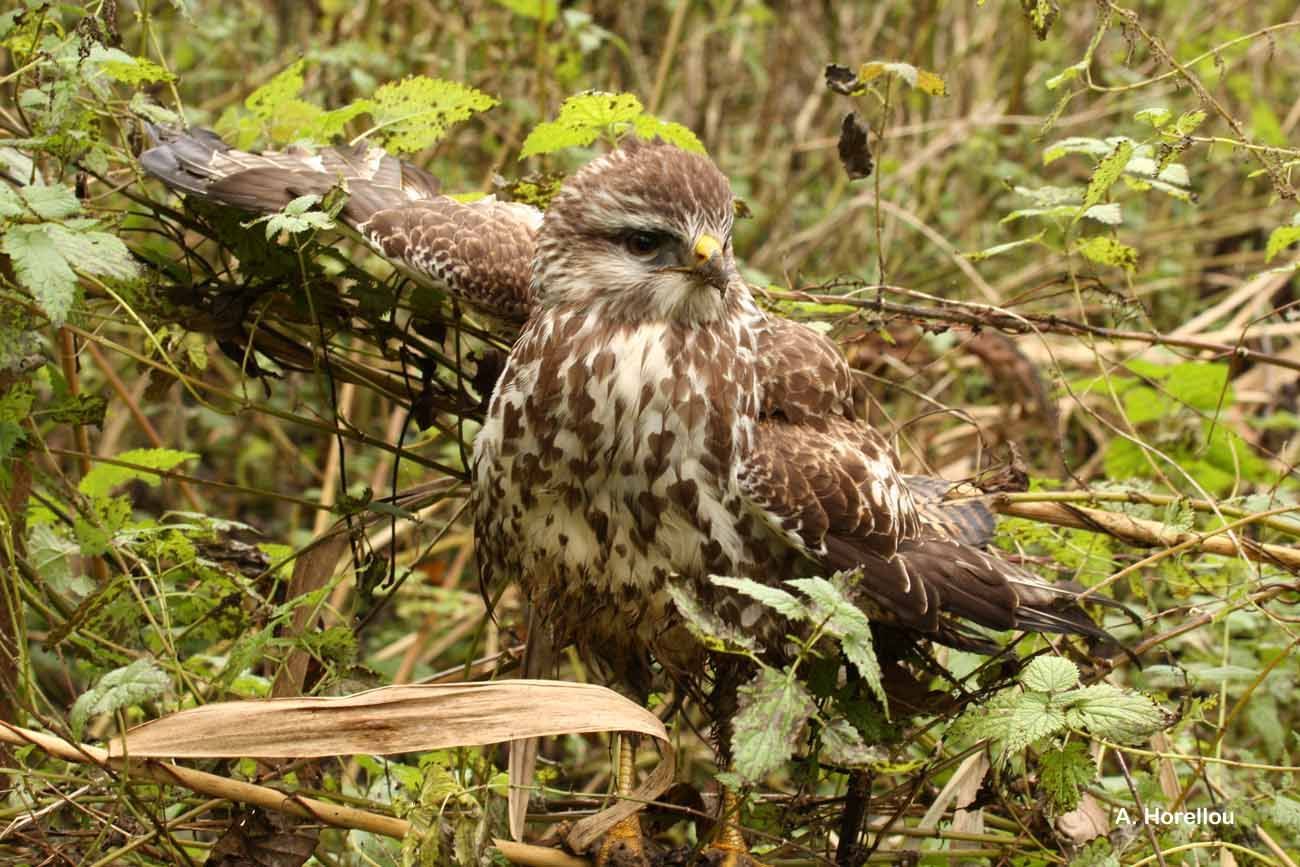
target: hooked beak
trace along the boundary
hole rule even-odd
[[[726,267],[722,244],[714,237],[707,233],[701,235],[696,241],[693,248],[695,263],[691,270],[695,274],[705,283],[722,293],[726,291],[729,275]]]

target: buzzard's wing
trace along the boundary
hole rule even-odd
[[[250,211],[267,213],[278,211],[295,198],[307,194],[322,195],[343,183],[350,195],[339,217],[377,252],[420,281],[442,289],[502,319],[519,323],[526,319],[530,303],[529,281],[540,212],[528,206],[498,201],[490,196],[467,204],[440,194],[438,180],[418,167],[364,144],[315,150],[300,148],[257,154],[232,149],[210,130],[182,132],[149,128],[157,143],[139,157],[144,169],[179,191]]]
[[[1038,577],[981,549],[991,533],[992,516],[981,503],[944,504],[940,480],[900,476],[891,446],[877,433],[853,422],[847,364],[831,341],[795,323],[774,324],[760,343],[760,358],[787,360],[767,365],[763,373],[764,415],[756,427],[754,442],[737,474],[741,490],[752,509],[826,571],[861,569],[859,602],[873,618],[914,628],[955,645],[988,649],[988,645],[962,631],[954,617],[999,630],[1016,628],[1107,637],[1073,602],[1073,591],[1048,584]],[[840,410],[816,416],[828,406]]]

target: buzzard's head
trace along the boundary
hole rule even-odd
[[[619,149],[587,165],[571,178],[550,205],[542,223],[532,277],[534,296],[542,308],[577,305],[606,318],[627,321],[674,319],[694,323],[711,321],[723,316],[745,289],[735,265],[732,249],[733,197],[727,179],[707,157],[693,154],[658,140],[648,142],[629,137]]]

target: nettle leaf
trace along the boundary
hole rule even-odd
[[[1136,268],[1138,255],[1134,248],[1104,236],[1094,236],[1081,239],[1074,245],[1074,250],[1093,262],[1118,267],[1131,272]]]
[[[757,782],[790,759],[815,708],[812,698],[794,674],[762,666],[752,681],[739,689],[739,709],[734,720],[733,747],[733,770],[747,781]]]
[[[1160,107],[1149,107],[1138,111],[1134,116],[1135,120],[1148,124],[1155,129],[1159,129],[1167,124],[1172,118],[1172,113],[1168,108]]]
[[[1270,234],[1266,246],[1266,263],[1270,262],[1286,248],[1300,240],[1300,215],[1296,216],[1291,225],[1276,228]]]
[[[159,65],[145,58],[131,55],[119,49],[96,45],[90,51],[89,59],[101,73],[119,82],[134,85],[172,80],[176,77]]]
[[[833,764],[848,767],[859,767],[868,765],[880,758],[871,748],[867,746],[858,730],[845,719],[836,719],[824,726],[821,731],[822,754]]]
[[[1165,388],[1173,398],[1191,407],[1204,411],[1215,411],[1222,404],[1228,407],[1233,401],[1234,395],[1228,381],[1229,372],[1227,363],[1197,362],[1182,362],[1172,367],[1165,381]]]
[[[401,81],[383,85],[370,97],[373,106],[370,110],[378,137],[389,151],[402,153],[418,151],[439,141],[451,126],[497,104],[497,99],[476,89],[456,82],[422,76],[412,76]]]
[[[630,132],[641,138],[651,139],[656,137],[689,151],[705,153],[703,145],[691,130],[680,124],[664,121],[646,112],[639,99],[633,94],[592,91],[572,96],[565,100],[556,119],[538,124],[529,134],[522,145],[520,159],[539,154],[551,153],[571,147],[583,147],[591,144],[603,135],[618,137]]]
[[[1062,692],[1074,688],[1079,682],[1079,670],[1074,663],[1064,658],[1053,656],[1039,656],[1030,661],[1020,675],[1019,680],[1026,689],[1037,692],[1050,693]]]
[[[999,739],[1002,745],[1001,757],[1005,760],[1010,754],[1018,752],[1038,740],[1063,730],[1068,722],[1065,712],[1051,696],[1035,692],[1026,692],[1019,696],[999,722],[1002,727]]]
[[[710,582],[718,586],[728,587],[765,605],[783,616],[792,620],[806,620],[811,613],[807,606],[797,598],[783,590],[750,579],[721,576],[710,576]]]
[[[1152,700],[1143,695],[1103,683],[1086,687],[1064,694],[1060,698],[1066,708],[1066,720],[1070,726],[1104,738],[1127,741],[1141,740],[1168,725],[1167,716]]]
[[[42,220],[60,220],[79,214],[81,210],[81,205],[71,187],[56,185],[32,185],[19,188],[19,194],[27,208]]]
[[[80,492],[91,497],[105,497],[118,485],[134,480],[143,481],[152,486],[156,486],[162,478],[148,469],[169,471],[182,463],[200,457],[196,453],[161,448],[128,450],[113,457],[117,460],[137,465],[135,468],[103,463],[96,464],[81,480],[78,486]]]
[[[305,83],[303,72],[306,60],[300,58],[265,84],[253,91],[245,100],[244,106],[260,119],[271,119],[285,103],[296,98],[301,92]]]
[[[785,582],[808,595],[813,602],[813,619],[825,622],[825,629],[839,640],[843,652],[884,707],[889,708],[883,687],[881,670],[874,651],[870,623],[865,614],[842,593],[839,587],[823,578],[815,577],[806,579],[796,579]],[[842,582],[849,580],[849,576],[842,573],[835,577]]]
[[[1132,141],[1126,139],[1118,142],[1110,153],[1099,162],[1093,173],[1084,196],[1081,210],[1085,210],[1103,200],[1110,188],[1117,181],[1128,165],[1135,146]]]
[[[565,100],[556,119],[538,124],[523,142],[520,159],[538,154],[554,152],[565,148],[590,145],[601,135],[621,124],[633,124],[645,111],[639,99],[633,94],[592,91],[571,96]]]
[[[661,120],[650,114],[643,114],[633,121],[633,130],[638,137],[646,139],[659,138],[685,150],[701,154],[707,153],[705,147],[692,130],[679,123]]]
[[[1082,791],[1096,776],[1097,768],[1084,742],[1072,741],[1061,748],[1044,752],[1039,757],[1039,780],[1041,788],[1045,793],[1054,813],[1058,815],[1076,809],[1079,803]]]
[[[9,226],[0,242],[0,248],[12,261],[17,280],[31,293],[36,303],[56,327],[62,326],[76,297],[77,283],[76,275],[46,229],[50,224]]]
[[[697,597],[683,584],[670,582],[667,586],[668,593],[692,634],[709,648],[724,652],[755,651],[758,647],[752,637],[726,623],[711,611],[703,607]]]
[[[295,234],[307,231],[326,230],[334,227],[335,223],[329,214],[323,211],[314,211],[309,209],[321,201],[321,196],[314,194],[308,194],[294,198],[278,213],[263,216],[242,224],[246,228],[265,222],[267,240],[273,239],[281,232]]]
[[[83,733],[87,720],[93,716],[140,704],[163,695],[170,684],[169,676],[150,659],[140,659],[123,668],[119,668],[104,675],[92,689],[78,697],[72,709],[69,720],[74,736],[79,739]]]
[[[1198,109],[1181,114],[1173,126],[1163,131],[1169,134],[1180,137],[1188,136],[1198,128],[1205,120],[1207,116],[1203,110]]]

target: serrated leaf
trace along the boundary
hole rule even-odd
[[[1001,721],[1003,727],[1000,738],[1002,745],[1001,759],[1005,760],[1009,755],[1018,752],[1038,740],[1062,730],[1067,724],[1066,714],[1052,698],[1042,693],[1027,692],[1017,698]]]
[[[160,448],[128,450],[113,457],[118,460],[137,466],[126,467],[113,464],[99,463],[83,476],[78,486],[79,492],[94,498],[107,496],[115,487],[128,481],[141,480],[152,486],[156,486],[162,477],[148,470],[152,469],[169,471],[182,463],[200,457],[196,453]]]
[[[421,76],[413,76],[381,87],[370,97],[373,105],[370,111],[380,138],[389,151],[408,153],[423,149],[440,140],[451,126],[497,104],[497,99],[476,89],[455,82]]]
[[[266,223],[266,237],[269,241],[281,232],[295,234],[306,231],[327,230],[335,227],[335,222],[327,212],[308,210],[314,205],[320,202],[321,196],[313,194],[309,194],[297,197],[288,203],[281,212],[260,217],[243,224],[247,228],[259,223]]]
[[[19,188],[20,195],[27,207],[42,220],[59,220],[74,216],[81,212],[81,205],[72,188],[60,185],[32,185]]]
[[[858,70],[858,80],[864,84],[884,75],[892,75],[911,87],[932,95],[946,95],[946,86],[944,80],[936,73],[920,69],[910,64],[899,62],[872,61],[864,64]]]
[[[1081,238],[1073,249],[1091,261],[1122,268],[1131,271],[1137,267],[1137,251],[1133,248],[1107,237],[1101,236]]]
[[[859,767],[867,765],[879,757],[866,745],[857,729],[846,720],[836,719],[823,727],[821,731],[822,753],[831,763],[846,767]]]
[[[118,236],[91,228],[94,222],[73,220],[66,224],[43,224],[58,251],[74,270],[118,280],[130,280],[138,275],[138,268],[129,250]]]
[[[825,622],[825,628],[838,639],[845,655],[886,710],[889,705],[883,687],[881,670],[874,651],[870,623],[865,614],[845,596],[839,587],[824,578],[795,579],[785,582],[807,595],[813,602],[813,620]],[[843,574],[835,576],[842,581],[850,580],[849,576]]]
[[[684,584],[669,582],[667,590],[678,611],[682,616],[689,631],[709,648],[725,652],[739,649],[753,651],[758,648],[752,637],[726,623],[714,613],[704,608],[699,601]]]
[[[1207,116],[1204,111],[1197,109],[1181,115],[1171,128],[1164,131],[1180,137],[1189,135],[1197,129],[1205,120]]]
[[[76,275],[56,246],[47,229],[54,224],[11,225],[0,240],[0,248],[12,261],[15,274],[20,284],[30,291],[36,303],[56,327],[62,326],[76,297],[77,283]]]
[[[1078,741],[1071,741],[1062,748],[1043,752],[1039,757],[1039,781],[1042,790],[1046,795],[1054,813],[1061,814],[1073,810],[1078,806],[1083,789],[1095,778],[1097,770],[1085,744]]]
[[[765,605],[783,616],[792,620],[805,620],[811,615],[808,607],[799,599],[783,590],[751,579],[711,575],[710,582],[718,586],[728,587]]]
[[[1151,107],[1139,110],[1134,116],[1136,121],[1147,123],[1155,129],[1159,129],[1167,124],[1172,119],[1172,113],[1169,109],[1162,107]]]
[[[642,114],[633,123],[634,132],[639,138],[652,139],[657,137],[684,150],[702,154],[708,153],[702,143],[691,129],[681,124],[662,120],[648,114]]]
[[[565,100],[556,119],[538,124],[525,139],[521,149],[520,159],[538,154],[554,152],[568,147],[588,145],[616,124],[632,124],[645,112],[640,100],[632,94],[594,91],[571,96]]]
[[[162,695],[170,684],[169,676],[150,659],[140,659],[123,668],[106,673],[93,688],[79,696],[70,712],[69,723],[75,737],[79,739],[84,731],[85,724],[90,717],[149,701]]]
[[[296,98],[306,84],[303,75],[305,60],[299,59],[275,76],[265,84],[253,91],[245,100],[245,107],[258,117],[265,120],[271,119],[282,106],[290,100]]]
[[[1127,166],[1133,154],[1135,145],[1131,140],[1121,140],[1111,152],[1098,163],[1089,182],[1082,204],[1082,211],[1102,201],[1112,185],[1116,182]]]
[[[806,723],[816,710],[810,695],[794,675],[763,665],[752,681],[739,689],[739,708],[733,723],[733,770],[747,781],[757,782],[790,759],[801,737]]]
[[[1079,680],[1079,670],[1073,662],[1057,656],[1039,656],[1030,661],[1020,675],[1019,680],[1026,689],[1046,693],[1056,693],[1071,689],[1077,685]]]
[[[1292,225],[1275,228],[1270,234],[1266,246],[1266,263],[1270,262],[1286,248],[1300,240],[1300,225]]]
[[[1134,741],[1144,738],[1161,729],[1167,724],[1165,713],[1146,696],[1103,683],[1082,688],[1062,695],[1060,699],[1066,708],[1066,721],[1072,727],[1081,729],[1095,736],[1124,741]]]
[[[1193,408],[1208,412],[1216,410],[1222,404],[1227,407],[1233,400],[1232,390],[1229,386],[1229,372],[1227,364],[1208,362],[1183,362],[1173,366],[1165,380],[1165,388],[1174,399]]]
[[[174,80],[174,76],[158,64],[145,58],[131,55],[119,49],[96,45],[91,50],[89,59],[104,75],[126,84],[139,84]]]

